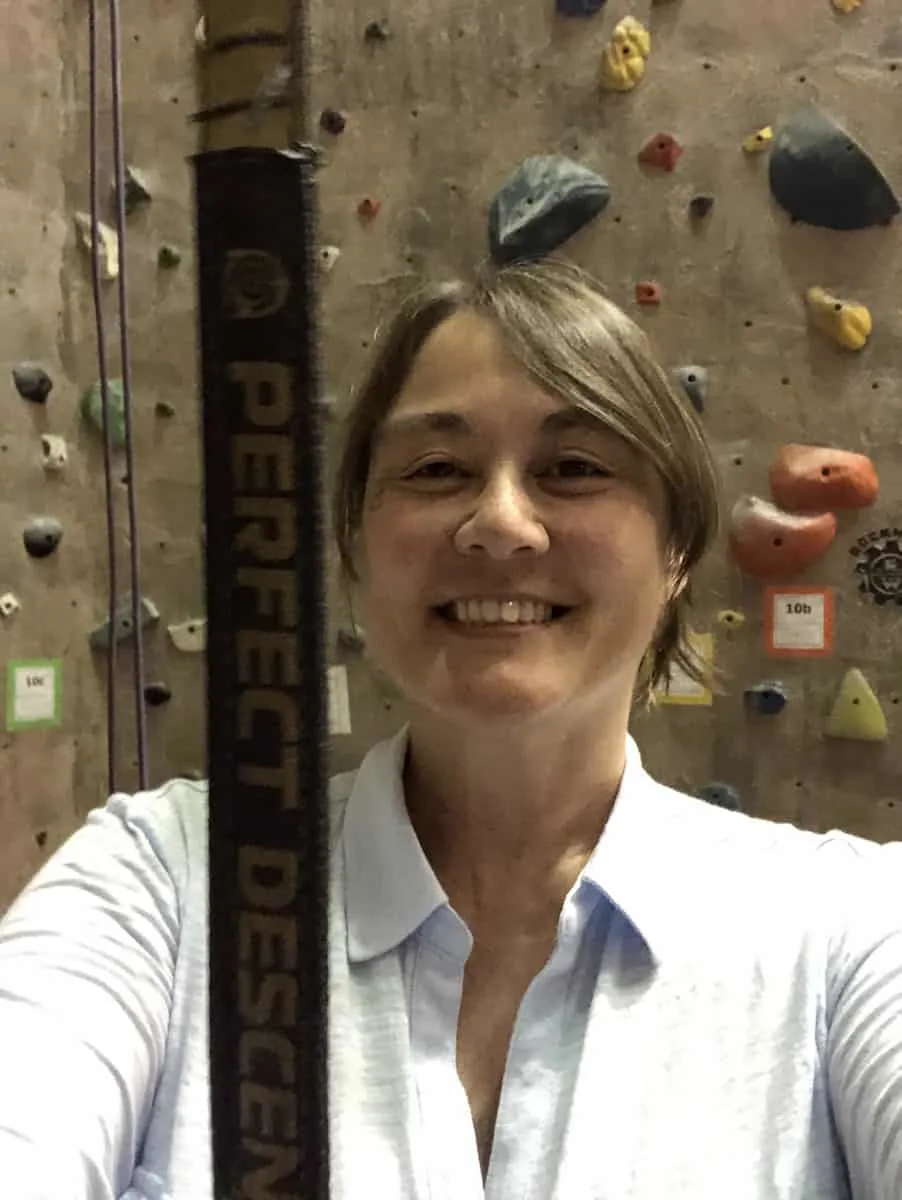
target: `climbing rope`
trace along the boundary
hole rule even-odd
[[[132,678],[134,696],[139,787],[146,789],[150,783],[144,698],[145,676],[141,616],[140,546],[133,437],[131,373],[127,296],[126,215],[126,179],[122,122],[121,37],[118,0],[108,0],[111,84],[111,115],[114,165],[115,219],[119,263],[117,295],[125,441],[127,512],[127,538],[129,549],[130,618],[134,649]],[[110,402],[108,342],[101,275],[100,256],[99,43],[97,0],[89,0],[89,130],[92,299],[95,323],[102,422],[107,555],[108,561],[108,653],[106,674],[107,734],[107,788],[110,793],[118,790],[117,650],[116,619],[119,608],[116,515],[113,473],[113,442]]]

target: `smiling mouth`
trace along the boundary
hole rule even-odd
[[[538,613],[534,608],[532,618],[524,619],[522,615],[516,620],[506,620],[501,617],[487,617],[484,612],[470,612],[453,602],[435,607],[432,611],[448,625],[459,630],[511,633],[546,627],[553,624],[572,610],[571,606],[550,605],[544,607],[544,612]]]

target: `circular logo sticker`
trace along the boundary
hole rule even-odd
[[[878,605],[894,604],[902,606],[902,528],[886,528],[861,537],[850,550],[851,555],[857,559],[855,570],[860,579],[858,591],[869,596]]]
[[[235,250],[228,253],[223,284],[224,302],[228,317],[237,320],[259,319],[275,314],[284,306],[289,290],[289,277],[281,261],[267,252],[254,250]]]

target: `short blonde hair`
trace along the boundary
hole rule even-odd
[[[375,434],[399,397],[418,352],[435,329],[456,312],[467,310],[489,318],[500,332],[513,356],[548,393],[592,415],[602,426],[625,439],[655,469],[664,486],[669,516],[665,539],[668,566],[676,586],[639,670],[636,699],[649,703],[659,685],[665,685],[674,665],[698,682],[710,683],[705,667],[693,649],[689,629],[690,574],[712,542],[719,524],[717,471],[703,429],[686,397],[655,357],[646,336],[630,318],[606,297],[600,285],[577,266],[550,258],[543,262],[481,267],[473,283],[458,281],[422,286],[405,300],[381,333],[373,359],[348,411],[333,491],[332,518],[344,583],[357,582],[354,547],[361,524]]]

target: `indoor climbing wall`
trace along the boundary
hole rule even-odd
[[[635,733],[653,774],[715,802],[814,828],[837,826],[880,839],[902,836],[902,683],[898,653],[902,565],[900,225],[896,197],[902,186],[897,130],[902,68],[902,15],[886,0],[751,6],[739,0],[565,0],[487,5],[476,0],[314,0],[312,125],[320,151],[323,385],[337,415],[361,372],[377,322],[418,278],[466,272],[480,259],[564,252],[593,271],[648,331],[712,437],[724,479],[725,530],[695,585],[697,645],[719,672],[712,692],[677,678],[653,712],[636,716]],[[18,51],[5,77],[7,128],[0,198],[5,228],[2,342],[7,383],[0,391],[0,490],[5,546],[0,562],[0,633],[5,680],[0,768],[0,907],[106,792],[107,667],[116,648],[117,785],[133,789],[137,778],[127,480],[134,485],[146,684],[142,705],[151,782],[204,768],[202,553],[190,175],[194,72],[204,39],[195,14],[171,3],[125,13],[126,228],[134,469],[129,476],[123,445],[123,373],[116,306],[119,275],[106,85],[100,98],[101,289],[107,326],[120,612],[110,626],[96,322],[92,302],[86,15],[76,5],[32,6],[6,14],[7,43]],[[404,718],[403,705],[370,670],[344,599],[332,581],[330,647],[335,767],[350,766]],[[259,81],[258,106],[280,91],[275,79]]]

